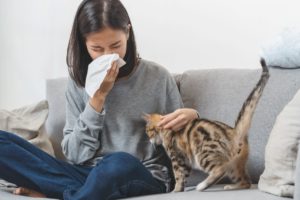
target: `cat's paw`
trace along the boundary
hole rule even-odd
[[[175,186],[174,191],[173,189],[172,193],[183,192],[184,191],[184,187],[179,186]]]
[[[251,184],[250,183],[246,183],[244,184],[232,184],[226,185],[224,186],[224,190],[230,190],[243,189],[247,189],[251,187]]]
[[[172,192],[172,193],[183,192],[185,190],[183,189],[174,189]]]
[[[207,188],[207,184],[204,182],[202,182],[198,184],[196,188],[197,191],[202,191],[206,189]]]
[[[233,185],[225,185],[224,188],[224,190],[230,190],[234,189]]]

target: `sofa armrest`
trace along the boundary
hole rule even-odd
[[[300,200],[300,145],[299,143],[297,157],[297,161],[295,162],[297,162],[296,166],[295,179],[294,200]]]

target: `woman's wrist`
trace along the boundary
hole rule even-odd
[[[105,102],[106,96],[105,94],[99,92],[99,93],[96,92],[94,96],[91,99],[90,97],[89,103],[93,108],[94,109],[98,112],[100,112],[98,113],[102,112],[104,103]]]

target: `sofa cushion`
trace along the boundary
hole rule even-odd
[[[300,89],[294,97],[284,108],[280,113],[277,118],[274,126],[271,133],[266,147],[265,156],[265,169],[259,180],[259,188],[263,191],[271,193],[279,196],[283,196],[292,197],[294,192],[294,179],[299,139],[300,141]]]
[[[67,78],[63,77],[65,78],[49,79],[46,82],[46,97],[48,101],[49,105],[49,115],[46,123],[46,127],[47,133],[52,143],[55,152],[55,156],[60,159],[65,160],[65,158],[62,152],[61,143],[63,136],[63,128],[65,124],[65,117],[66,113],[65,104],[65,92],[67,84]]]
[[[184,72],[180,78],[180,91],[185,107],[194,108],[198,110],[201,117],[209,119],[221,121],[229,125],[233,126],[235,121],[242,106],[247,97],[256,84],[260,77],[261,73],[260,69],[249,70],[235,69],[211,69],[207,70],[192,70]],[[250,153],[248,163],[248,169],[253,182],[256,183],[264,169],[264,153],[266,144],[277,115],[287,103],[293,97],[295,93],[300,87],[300,69],[287,70],[270,68],[270,78],[268,82],[254,114],[249,134]],[[207,176],[200,172],[193,172],[188,181],[188,185],[196,185]]]
[[[51,155],[54,155],[53,147],[49,140],[45,131],[45,127],[44,125],[46,121],[48,114],[48,104],[46,100],[43,100],[39,102],[29,105],[24,106],[20,108],[9,111],[7,110],[0,110],[0,130],[11,132],[19,136],[33,144],[46,152]]]
[[[276,37],[272,38],[264,44],[263,43],[261,51],[261,55],[265,60],[267,65],[270,66],[284,68],[300,68],[300,29],[295,27],[289,27],[291,28],[286,28],[279,34]]]

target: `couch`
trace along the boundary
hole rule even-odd
[[[128,199],[144,200],[165,199],[179,200],[183,199],[196,200],[202,199],[209,200],[233,200],[237,199],[252,200],[282,200],[291,198],[280,197],[260,191],[257,187],[258,180],[264,169],[264,161],[265,147],[277,115],[291,99],[295,93],[300,87],[300,69],[284,69],[270,68],[270,78],[255,112],[249,134],[250,153],[248,163],[248,168],[253,184],[251,189],[228,191],[224,191],[222,187],[228,180],[224,180],[216,185],[203,192],[199,192],[195,191],[195,185],[199,182],[204,179],[206,175],[196,170],[193,171],[187,182],[186,191],[181,193],[174,193],[137,197]],[[197,109],[202,117],[217,120],[233,125],[241,107],[246,98],[258,80],[261,74],[261,69],[207,69],[203,70],[189,70],[182,73],[174,75],[185,106]],[[65,98],[64,94],[67,78],[48,79],[46,85],[46,95],[49,105],[49,115],[46,124],[46,129],[55,150],[55,154],[57,158],[64,159],[61,149],[60,143],[62,139],[62,131],[65,119]],[[298,154],[298,159],[295,185],[296,189],[294,199],[300,200],[300,159],[300,154]],[[0,200],[25,200],[30,198],[13,195],[6,191],[0,190]]]

